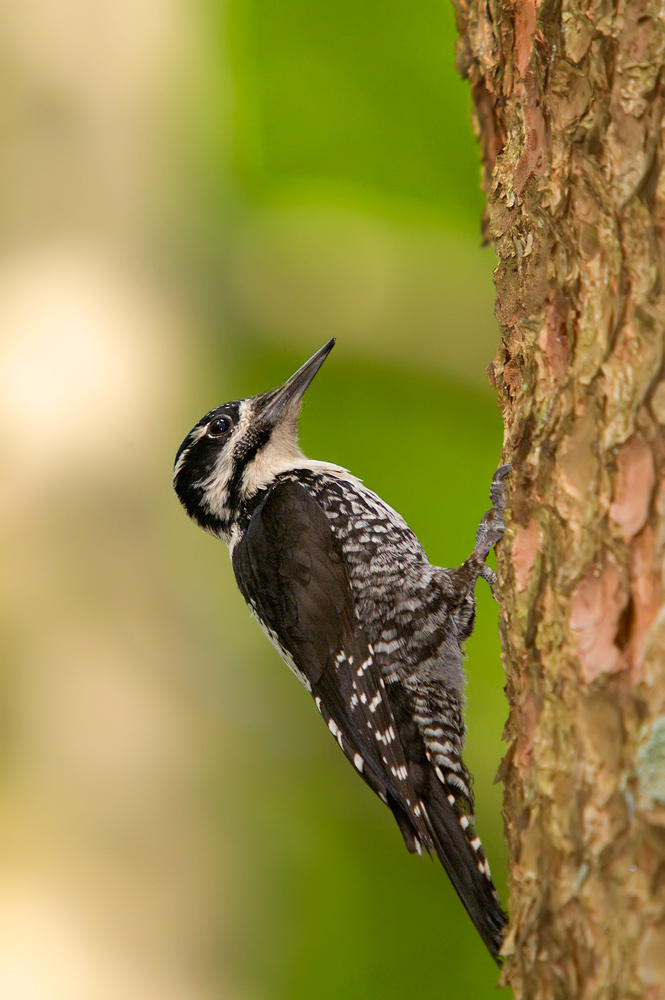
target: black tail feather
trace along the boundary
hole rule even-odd
[[[453,885],[487,948],[497,964],[501,965],[500,951],[505,933],[507,918],[491,879],[485,854],[473,828],[467,820],[456,813],[446,794],[444,785],[432,788],[426,810],[435,851]],[[466,820],[466,830],[463,825]]]

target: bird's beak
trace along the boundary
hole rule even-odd
[[[282,416],[288,411],[298,411],[304,394],[335,344],[334,337],[321,348],[293,375],[279,388],[268,394],[262,417],[273,423],[277,423]]]

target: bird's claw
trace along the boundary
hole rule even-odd
[[[483,517],[477,530],[476,543],[474,554],[484,562],[493,546],[499,541],[505,532],[505,525],[503,516],[506,504],[504,493],[504,480],[513,467],[510,465],[505,465],[498,468],[493,477],[490,489],[490,496],[492,507]],[[496,583],[496,576],[491,580],[485,572],[492,573],[487,566],[479,574],[490,583],[493,591]]]

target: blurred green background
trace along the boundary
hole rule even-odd
[[[496,347],[490,250],[480,248],[479,160],[471,131],[468,91],[453,72],[453,11],[442,1],[313,4],[312,0],[23,0],[0,10],[3,59],[0,63],[0,431],[4,452],[0,504],[4,576],[0,835],[0,995],[6,1000],[302,1000],[493,996],[498,974],[438,865],[407,855],[392,817],[350,770],[308,699],[251,619],[235,587],[226,550],[186,521],[170,488],[172,456],[189,427],[212,405],[279,384],[333,334],[338,343],[309,393],[300,430],[305,453],[346,465],[406,517],[437,564],[458,565],[470,551],[502,445],[499,414],[484,371]],[[494,606],[482,586],[477,631],[468,646],[468,765],[476,775],[477,824],[504,899],[505,869],[497,772],[505,714]]]

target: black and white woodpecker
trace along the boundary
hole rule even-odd
[[[436,853],[490,953],[497,962],[506,922],[481,843],[473,828],[472,782],[462,760],[464,734],[462,645],[472,631],[475,612],[474,587],[479,576],[493,585],[495,577],[484,560],[503,533],[503,480],[509,467],[498,468],[490,489],[492,507],[481,520],[472,554],[458,569],[431,566],[420,543],[401,516],[348,471],[331,463],[306,459],[298,445],[297,426],[303,395],[334,345],[333,338],[278,389],[211,409],[191,430],[176,453],[174,487],[188,515],[205,530],[228,545],[239,590],[275,648],[312,696],[329,730],[356,771],[392,811],[409,851]]]

